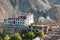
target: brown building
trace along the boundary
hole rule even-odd
[[[52,32],[53,30],[53,32],[58,30],[59,31],[60,26],[60,22],[51,22],[45,23],[47,22],[43,23],[40,22],[36,24],[35,23],[31,24],[33,25],[28,28],[32,30],[31,31],[33,30],[34,31],[36,27],[41,30],[42,30],[46,33]]]

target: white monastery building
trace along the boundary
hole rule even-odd
[[[19,25],[24,26],[31,25],[31,23],[34,23],[34,18],[32,13],[29,13],[25,15],[22,15],[16,18],[12,18],[4,19],[4,24],[7,25]]]

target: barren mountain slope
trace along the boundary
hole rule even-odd
[[[60,6],[60,0],[0,0],[0,21],[6,18],[11,17],[16,17],[20,15],[22,13],[26,13],[31,12],[35,14],[33,15],[37,17],[40,16],[41,16],[41,13],[45,18],[48,14],[49,12],[49,16],[53,19],[56,20],[60,20],[60,7],[59,4]],[[58,8],[57,6],[58,6],[59,6]],[[1,12],[1,10],[2,10],[2,11]],[[38,16],[36,16],[36,15],[37,15]]]
[[[2,21],[6,18],[11,17],[15,17],[17,14],[16,15],[15,11],[10,3],[10,1],[8,0],[0,0],[0,21]]]

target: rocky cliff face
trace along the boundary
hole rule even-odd
[[[12,5],[15,9],[19,9],[21,11],[25,13],[32,12],[37,16],[40,16],[41,14],[45,17],[49,14],[50,17],[55,20],[60,20],[59,16],[60,18],[60,11],[59,13],[60,9],[59,6],[60,8],[60,0],[10,0],[10,1]],[[38,15],[38,13],[39,13],[39,14]]]
[[[45,18],[48,14],[49,12],[49,16],[53,19],[56,20],[60,20],[59,18],[60,16],[60,0],[0,0],[0,10],[3,10],[1,11],[0,12],[0,21],[4,19],[5,18],[12,17],[16,17],[20,15],[22,13],[28,13],[30,12],[35,13],[33,14],[38,17],[42,14]]]
[[[18,9],[23,12],[25,13],[26,12],[31,12],[31,10],[33,10],[38,11],[36,10],[42,11],[50,9],[51,7],[48,1],[45,1],[45,2],[41,0],[10,0],[10,1],[14,8]]]
[[[50,4],[57,5],[55,4],[60,5],[60,0],[48,0]]]
[[[60,21],[60,6],[54,6],[49,10],[48,11],[48,12],[51,18],[55,20]]]
[[[5,18],[9,18],[16,17],[18,13],[17,12],[13,7],[10,2],[9,0],[0,0],[0,22],[2,22]]]

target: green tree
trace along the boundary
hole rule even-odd
[[[5,35],[4,40],[9,40],[11,38],[7,35]]]
[[[33,39],[35,36],[34,32],[28,32],[27,34],[29,39]]]
[[[42,38],[44,35],[44,31],[40,30],[39,30],[37,34],[38,37]]]
[[[12,35],[11,36],[10,40],[22,40],[22,38],[19,33],[16,33]]]
[[[36,18],[35,21],[35,27],[36,31],[38,28],[37,24],[38,26],[38,18]]]
[[[36,18],[35,20],[35,24],[36,26],[38,22],[38,18]]]

